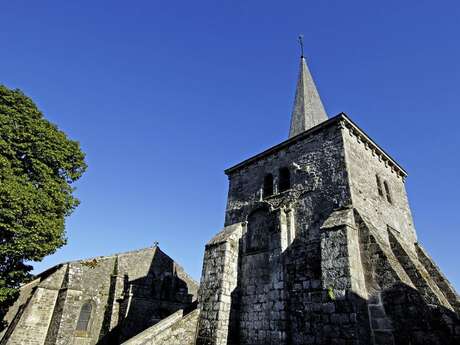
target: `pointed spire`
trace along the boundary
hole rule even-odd
[[[300,69],[297,84],[294,105],[292,113],[289,137],[290,138],[299,134],[315,126],[324,121],[328,118],[315,85],[303,55],[303,43],[301,37],[299,37],[299,42],[301,45],[301,50],[302,54],[300,64]]]

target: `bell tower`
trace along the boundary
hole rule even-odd
[[[460,303],[458,295],[417,240],[405,187],[406,171],[343,112],[328,119],[314,82],[302,53],[288,139],[226,170],[229,181],[229,188],[224,228],[206,245],[199,298],[200,311],[197,339],[197,345],[247,345],[406,344],[452,344],[460,342]]]

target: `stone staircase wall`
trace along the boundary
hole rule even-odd
[[[425,250],[419,243],[416,243],[415,246],[418,258],[420,262],[428,272],[430,276],[441,290],[447,299],[451,306],[455,309],[456,313],[460,315],[460,299],[458,295],[453,287],[438,267],[433,260]]]
[[[186,315],[183,315],[183,310],[178,311],[134,337],[123,343],[123,345],[194,345],[195,343],[196,331],[199,313],[198,308]]]

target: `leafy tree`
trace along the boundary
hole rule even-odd
[[[8,307],[13,303],[18,294],[18,286],[32,277],[30,271],[34,268],[26,263],[30,261],[39,261],[65,244],[65,217],[70,215],[79,202],[73,195],[72,183],[79,179],[86,169],[84,153],[80,150],[79,143],[71,140],[53,124],[46,120],[31,99],[18,90],[12,90],[0,85],[0,321],[3,319]]]

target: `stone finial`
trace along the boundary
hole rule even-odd
[[[315,85],[312,77],[307,65],[304,57],[302,55],[300,63],[299,77],[297,83],[294,105],[292,113],[289,138],[293,137],[311,128],[328,119],[328,118]]]

